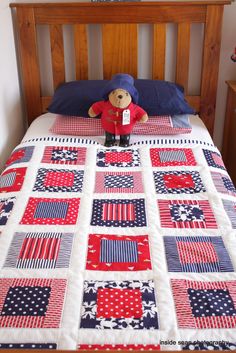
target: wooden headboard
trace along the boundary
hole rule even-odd
[[[220,48],[223,8],[225,4],[229,4],[230,0],[205,0],[207,1],[131,2],[91,3],[11,3],[11,7],[16,14],[16,20],[21,67],[21,74],[28,118],[29,123],[45,111],[52,97],[42,95],[37,40],[37,25],[48,25],[50,33],[52,71],[54,90],[60,83],[65,82],[65,57],[63,39],[63,25],[72,25],[74,34],[74,48],[76,67],[76,80],[88,79],[88,37],[87,24],[101,24],[103,60],[103,79],[110,79],[113,73],[125,72],[137,77],[138,69],[138,24],[151,24],[153,33],[152,40],[152,79],[165,79],[166,35],[167,24],[172,23],[177,24],[177,41],[175,82],[180,84],[184,87],[187,100],[198,112],[212,136],[214,125]],[[204,23],[204,35],[200,91],[198,95],[191,96],[188,93],[190,43],[190,32],[193,23]]]

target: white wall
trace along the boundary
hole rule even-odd
[[[0,78],[0,170],[4,167],[5,162],[11,151],[20,141],[23,135],[24,129],[23,116],[21,106],[19,86],[16,61],[14,41],[12,25],[11,14],[9,7],[9,0],[1,0],[0,3]]]

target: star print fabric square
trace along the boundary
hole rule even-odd
[[[228,175],[223,174],[216,172],[211,172],[212,179],[216,188],[218,192],[229,195],[236,196],[236,190],[234,185],[232,181]]]
[[[231,260],[221,237],[193,236],[194,237],[185,236],[187,237],[179,236],[180,237],[165,236],[164,239],[167,263],[169,272],[194,272],[198,273],[209,272],[234,272]]]
[[[52,233],[15,233],[8,252],[4,267],[16,268],[20,268],[24,269],[28,268],[32,269],[47,268],[69,268],[70,257],[73,239],[73,234],[69,233]]]
[[[16,198],[14,197],[9,197],[11,198],[1,199],[0,200],[0,226],[2,225],[6,225],[9,218],[13,209],[14,204],[16,200]]]
[[[24,179],[27,168],[10,168],[3,172],[1,176],[0,177],[0,193],[11,192],[16,192],[20,190],[24,181]]]
[[[144,199],[94,199],[93,202],[93,209],[92,214],[91,225],[95,226],[118,227],[141,227],[146,226],[147,222],[146,221],[145,206]]]
[[[183,280],[171,280],[173,293],[176,309],[179,328],[196,328],[200,329],[211,328],[236,328],[236,311],[235,307],[236,303],[235,291],[236,287],[236,281],[212,282],[202,282]]]
[[[142,176],[141,172],[96,172],[95,193],[143,193],[143,189]]]
[[[137,150],[127,149],[122,151],[122,150],[111,149],[107,150],[103,149],[99,149],[97,152],[97,166],[100,167],[109,167],[113,166],[118,167],[136,167],[140,166],[140,158],[139,151]]]
[[[6,164],[7,167],[12,165],[15,164],[21,163],[28,162],[30,161],[33,154],[34,148],[34,146],[26,146],[28,147],[23,147],[15,149],[12,153]]]
[[[197,164],[196,163],[192,150],[188,148],[151,148],[150,150],[150,154],[151,162],[153,167],[157,167],[178,166],[194,166]]]
[[[231,223],[233,229],[236,229],[236,202],[228,200],[222,200],[224,207],[225,210]]]
[[[20,224],[67,224],[67,225],[76,223],[78,215],[80,202],[79,198],[62,199],[52,198],[36,198],[30,197]]]
[[[20,327],[27,328],[58,328],[60,325],[62,310],[66,285],[66,280],[62,279],[22,279],[7,278],[3,279],[0,279],[0,327],[7,327],[16,328]],[[55,306],[57,309],[55,312]]]
[[[50,169],[40,168],[38,171],[36,181],[34,186],[33,191],[48,192],[82,192],[83,180],[84,175],[84,171],[71,170],[61,169]]]
[[[153,282],[149,280],[150,281],[124,281],[120,282],[112,281],[85,281],[81,323],[81,328],[112,329],[158,329],[157,309],[156,305]]]
[[[151,269],[151,264],[149,246],[148,237],[147,235],[133,236],[117,235],[95,234],[90,234],[89,238],[87,260],[86,269],[89,270],[114,271],[139,271]]]
[[[203,149],[203,152],[208,165],[208,166],[213,167],[220,169],[225,170],[225,168],[221,155],[217,152],[216,152],[209,150]]]
[[[83,165],[85,164],[86,154],[86,148],[84,147],[80,147],[60,146],[47,146],[49,147],[45,147],[44,154],[41,163],[60,164],[79,165]]]
[[[165,228],[213,228],[211,229],[217,228],[217,224],[209,203],[207,200],[157,200],[160,213],[161,226]]]
[[[153,172],[156,191],[159,194],[178,194],[182,193],[189,194],[197,193],[206,191],[201,178],[199,172],[195,171],[191,171],[187,172],[181,171],[161,172]]]

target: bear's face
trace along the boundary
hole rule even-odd
[[[110,93],[108,97],[110,102],[113,106],[118,108],[125,109],[131,103],[132,99],[132,98],[129,93],[125,90],[121,89],[115,89]]]

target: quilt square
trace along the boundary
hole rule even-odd
[[[86,269],[89,270],[114,271],[138,271],[151,269],[151,261],[150,256],[148,236],[146,235],[135,236],[119,235],[93,234],[90,234],[89,237],[87,258]]]
[[[4,267],[28,269],[51,268],[69,268],[70,258],[73,240],[73,234],[69,233],[55,233],[15,233],[8,252],[4,265]]]
[[[60,146],[46,146],[44,152],[43,157],[41,163],[60,164],[80,165],[84,165],[85,164],[86,154],[86,148],[84,147],[80,147]]]
[[[143,189],[142,176],[141,172],[97,172],[96,175],[95,189],[95,193],[143,193]]]
[[[141,227],[146,226],[147,222],[146,221],[145,204],[144,199],[94,199],[93,202],[93,209],[92,214],[91,225],[95,226],[118,227]]]
[[[108,350],[115,351],[121,351],[119,350],[126,351],[133,351],[131,350],[138,351],[155,351],[160,350],[160,345],[158,344],[110,344],[101,344],[103,345],[97,344],[92,344],[94,345],[86,344],[80,344],[77,346],[77,350],[92,350],[101,351],[99,350],[106,351],[104,350],[110,351]]]
[[[34,146],[28,146],[24,147],[21,147],[14,150],[9,158],[6,163],[6,166],[10,166],[14,164],[28,162],[30,161],[34,150]]]
[[[228,175],[223,174],[216,172],[211,172],[211,175],[215,186],[218,192],[229,195],[234,196],[236,196],[236,189],[232,181]]]
[[[203,351],[210,350],[216,350],[220,351],[227,350],[236,350],[236,343],[225,341],[222,340],[217,342],[218,341],[205,341],[207,340],[201,341],[198,340],[194,341],[188,341],[188,343],[182,346],[182,350],[205,350]]]
[[[10,168],[2,173],[0,177],[0,193],[11,192],[16,192],[20,190],[23,184],[26,171],[27,168]]]
[[[114,281],[85,281],[84,286],[84,291],[81,322],[81,328],[112,329],[158,329],[158,323],[157,310],[154,289],[154,284],[152,280],[144,281],[124,281],[120,282]]]
[[[194,272],[198,273],[209,272],[234,272],[233,266],[231,260],[221,237],[210,237],[206,236],[190,237],[189,236],[185,237],[177,236],[179,237],[165,236],[164,240],[168,269],[169,272]]]
[[[52,169],[40,168],[38,171],[36,181],[34,186],[33,191],[48,192],[82,192],[84,173],[84,171],[71,170],[63,169]]]
[[[7,222],[11,214],[14,204],[16,200],[16,198],[14,197],[9,197],[11,198],[1,199],[0,200],[0,225],[6,225]]]
[[[171,280],[173,293],[176,309],[179,328],[196,328],[200,329],[213,328],[236,328],[236,290],[236,281],[203,282],[183,280],[176,280]]]
[[[0,349],[13,349],[17,350],[24,349],[51,349],[49,350],[57,349],[57,344],[53,343],[37,343],[33,342],[35,343],[0,343]]]
[[[233,229],[236,229],[236,202],[228,200],[222,200],[224,208],[228,216],[231,223]]]
[[[194,166],[197,164],[196,163],[192,150],[188,148],[151,148],[150,150],[150,154],[151,162],[153,167],[179,166]]]
[[[66,280],[62,279],[42,279],[36,278],[26,279],[5,278],[0,280],[0,327],[19,328],[59,328],[60,324],[66,286]]]
[[[178,194],[182,193],[189,194],[197,193],[206,191],[201,178],[199,172],[195,171],[177,171],[161,172],[153,172],[156,191],[159,194]]]
[[[30,197],[20,224],[64,224],[66,225],[75,224],[77,220],[79,210],[80,200],[79,198],[62,199],[52,198],[38,198]]]
[[[107,167],[111,166],[120,167],[136,167],[140,166],[140,159],[139,150],[131,149],[120,150],[116,149],[99,149],[97,152],[97,166],[100,167]]]
[[[161,226],[165,228],[209,228],[213,229],[217,228],[217,224],[209,203],[207,200],[157,200],[160,213]]]
[[[221,156],[220,153],[209,150],[203,149],[203,152],[208,165],[212,167],[218,168],[224,170],[225,170],[225,167]]]

